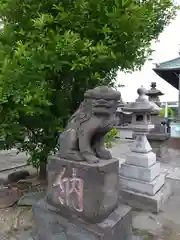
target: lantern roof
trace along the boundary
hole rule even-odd
[[[135,102],[131,103],[123,108],[122,110],[125,111],[135,113],[150,113],[155,111],[159,111],[160,109],[155,103],[148,100],[146,95],[147,91],[142,85],[137,91],[138,95],[139,95]]]
[[[164,95],[164,93],[163,93],[159,90],[156,88],[156,82],[152,82],[151,85],[151,89],[147,91],[146,95],[150,97],[156,97]]]

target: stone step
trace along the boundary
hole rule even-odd
[[[142,181],[136,179],[125,177],[120,175],[120,188],[130,190],[137,191],[137,192],[146,194],[152,196],[156,194],[164,184],[165,180],[165,176],[164,174],[160,174],[159,176],[155,178],[152,182],[148,182]]]
[[[150,167],[148,168],[143,167],[139,166],[130,165],[125,163],[124,162],[121,166],[120,171],[120,175],[126,177],[136,179],[141,181],[145,181],[150,182],[154,180],[158,175],[160,175],[161,170],[160,167],[160,163],[156,163]]]

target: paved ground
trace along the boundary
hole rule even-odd
[[[4,170],[8,168],[18,167],[22,165],[26,164],[26,162],[28,158],[25,153],[21,153],[17,154],[17,150],[15,149],[11,149],[13,150],[8,150],[0,151],[0,171]]]
[[[158,214],[154,214],[142,211],[133,211],[133,227],[138,235],[143,237],[143,239],[150,240],[180,240],[180,172],[180,150],[169,148],[169,156],[161,165],[162,172],[163,172],[167,175],[167,179],[170,183],[174,192],[172,197],[166,202],[162,212]],[[23,228],[28,229],[32,224],[32,216],[31,209],[27,208],[21,209],[17,207],[8,209],[0,210],[0,233],[7,235],[0,235],[0,240],[30,240],[33,238],[28,239],[29,233],[28,231],[24,231],[18,232],[16,231],[12,232],[11,229]],[[11,151],[4,151],[0,152],[0,178],[5,176],[11,171],[3,171],[7,168],[16,167],[26,164],[27,156],[22,153],[17,156],[16,151],[15,149]],[[126,155],[130,150],[129,149],[132,142],[130,141],[117,140],[117,141],[111,150],[114,157],[120,158],[120,163],[124,162]],[[133,240],[139,240],[138,238]]]

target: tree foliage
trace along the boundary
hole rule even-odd
[[[42,0],[0,0],[0,17],[4,25],[0,33],[0,134],[5,140],[4,148],[10,148],[18,144],[20,150],[24,150],[30,153],[33,165],[39,167],[40,161],[45,162],[48,154],[56,148],[57,132],[63,128],[69,115],[75,110],[81,101],[85,90],[101,84],[113,85],[117,70],[133,70],[140,67],[151,53],[150,45],[152,40],[157,38],[160,33],[174,15],[174,10],[171,0],[149,0],[143,1],[133,0],[129,1],[117,0]]]
[[[174,110],[170,107],[169,106],[167,110],[168,114],[168,117],[172,118],[175,117],[175,113]],[[160,111],[159,115],[161,116],[159,117],[163,117],[161,118],[165,117],[165,108],[162,108]]]

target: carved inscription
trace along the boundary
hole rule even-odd
[[[65,206],[67,206],[74,209],[79,212],[82,212],[83,210],[83,198],[84,182],[82,179],[77,177],[76,174],[76,170],[74,167],[72,170],[72,177],[65,177],[66,170],[65,166],[62,171],[57,177],[53,185],[53,187],[58,187],[59,192],[58,195],[58,199],[61,204]]]

